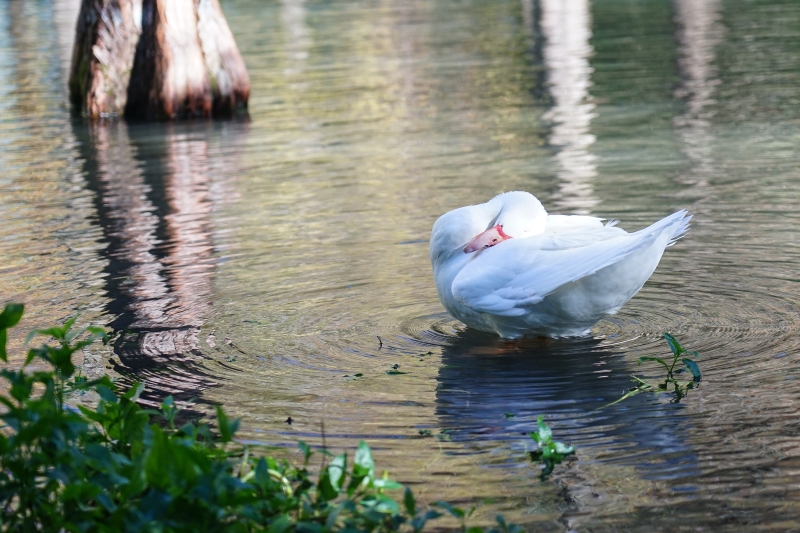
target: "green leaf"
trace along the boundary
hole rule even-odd
[[[682,361],[684,364],[693,375],[694,381],[699,382],[702,380],[702,374],[698,364],[694,361],[688,358],[682,358]]]
[[[356,450],[354,458],[353,475],[362,477],[367,476],[374,479],[374,461],[369,447],[366,442],[360,441]]]
[[[287,514],[278,517],[270,522],[267,529],[267,533],[284,533],[292,528],[293,522],[291,516]]]
[[[647,361],[653,361],[657,362],[666,367],[668,366],[663,359],[657,357],[647,356],[642,356],[644,357],[639,357],[636,364],[640,364]]]
[[[67,320],[64,324],[62,328],[64,332],[64,337],[68,336],[66,335],[72,327],[76,321],[77,320],[77,316],[76,316]]]
[[[24,309],[24,304],[11,303],[6,305],[2,313],[0,313],[0,330],[10,328],[14,326],[19,322],[23,315]]]
[[[568,455],[574,453],[574,446],[568,446],[561,442],[555,442],[555,451],[560,454],[564,455]]]
[[[412,517],[416,516],[416,502],[415,498],[411,489],[407,487],[404,493],[403,502],[406,512]]]
[[[26,343],[36,336],[40,335],[48,337],[52,337],[60,340],[64,338],[66,334],[66,329],[61,327],[52,327],[47,329],[39,330],[34,330],[30,332],[26,338]]]
[[[373,486],[378,489],[391,490],[398,490],[404,488],[403,485],[391,479],[379,478],[374,481]]]
[[[664,333],[664,338],[667,342],[674,356],[681,355],[685,351],[680,344],[672,335],[668,333]]]
[[[522,533],[525,531],[520,526],[513,524],[508,524],[505,520],[501,515],[496,515],[496,521],[498,524],[500,533]]]
[[[16,325],[23,315],[24,307],[22,304],[12,304],[14,303],[6,305],[2,313],[0,313],[0,360],[7,363],[7,329]]]
[[[170,429],[174,429],[174,422],[178,412],[178,409],[174,402],[174,398],[170,395],[165,398],[161,405],[161,414],[166,421],[169,425]]]
[[[398,503],[390,497],[381,494],[377,494],[379,495],[375,496],[376,504],[373,508],[378,512],[387,515],[396,516],[400,514],[400,509]]]
[[[111,388],[104,385],[96,387],[96,391],[102,400],[111,404],[117,404],[119,400],[115,392]]]
[[[232,441],[234,435],[238,429],[240,421],[236,420],[230,421],[221,406],[215,406],[217,417],[217,421],[218,429],[222,442],[227,443]]]
[[[269,474],[269,470],[266,459],[262,456],[258,461],[256,465],[255,472],[255,478],[257,483],[265,487],[269,484],[271,480]]]
[[[327,468],[330,478],[332,486],[340,491],[346,478],[347,460],[346,454],[342,454],[333,458]]]
[[[463,509],[453,506],[447,502],[443,501],[437,501],[430,504],[436,507],[443,509],[449,513],[452,516],[456,518],[463,519],[466,513]]]
[[[130,389],[123,394],[122,397],[123,398],[134,402],[138,400],[145,387],[143,382],[134,382]]]
[[[3,362],[7,362],[7,353],[6,349],[7,343],[7,334],[6,329],[2,328],[4,329],[0,329],[0,358]]]
[[[303,453],[304,455],[304,463],[307,464],[310,458],[313,454],[313,452],[309,446],[303,441],[299,441],[298,446]]]
[[[411,522],[412,527],[415,532],[419,532],[423,530],[427,522],[427,521],[436,519],[442,516],[442,514],[436,511],[432,510],[428,510],[425,514],[419,515],[415,517]]]
[[[540,415],[537,420],[537,424],[539,428],[538,434],[541,442],[545,442],[549,441],[552,437],[552,432],[550,428],[544,423],[544,416]]]
[[[319,495],[323,501],[329,501],[338,497],[345,477],[346,459],[346,455],[339,455],[334,458],[325,470],[320,475],[317,486]]]

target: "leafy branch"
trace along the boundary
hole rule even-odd
[[[698,364],[692,357],[699,358],[700,354],[696,351],[686,350],[670,333],[665,333],[664,337],[672,353],[672,361],[652,356],[642,356],[636,362],[640,365],[644,362],[655,362],[663,366],[666,372],[663,382],[650,382],[636,376],[630,376],[638,385],[632,388],[619,399],[600,408],[601,409],[621,402],[628,398],[644,392],[652,392],[657,393],[673,391],[674,396],[671,402],[678,403],[687,396],[690,390],[697,387],[702,380],[702,373]],[[678,379],[675,377],[688,371],[693,379]]]

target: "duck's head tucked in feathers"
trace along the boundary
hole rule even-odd
[[[458,253],[472,253],[495,245],[510,238],[523,238],[544,232],[547,219],[547,212],[537,198],[528,192],[514,191],[501,194],[483,204],[459,208],[440,217],[434,225],[431,238],[431,259],[435,266],[437,260],[442,261]]]

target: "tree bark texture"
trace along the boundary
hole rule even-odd
[[[217,0],[83,0],[77,26],[70,81],[70,99],[81,114],[94,118],[113,116],[124,113],[126,118],[144,120],[166,120],[193,117],[230,116],[246,110],[250,87],[249,77],[243,60]]]
[[[236,114],[237,110],[246,108],[250,90],[250,79],[244,62],[219,4],[218,0],[196,0],[198,23],[198,31],[211,84],[213,101],[213,113],[220,116]]]
[[[124,115],[131,119],[164,120],[189,117],[203,117],[231,115],[238,109],[246,109],[249,92],[249,79],[245,66],[217,0],[143,0],[142,17],[142,34],[137,48],[128,91],[128,102]]]
[[[125,106],[131,66],[140,32],[138,20],[141,0],[83,0],[78,18],[69,79],[69,93],[72,104],[83,115],[93,118],[110,117],[122,114]]]

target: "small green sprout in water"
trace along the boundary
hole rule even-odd
[[[543,415],[540,415],[537,420],[538,432],[530,432],[530,436],[537,444],[539,449],[529,452],[530,457],[532,461],[540,462],[544,465],[539,478],[544,481],[548,475],[552,473],[555,465],[559,464],[569,455],[574,454],[574,446],[568,446],[561,442],[552,440],[552,430],[545,424]]]
[[[386,371],[386,374],[391,375],[395,375],[408,374],[405,372],[399,371],[400,364],[393,364],[390,370]]]
[[[442,429],[439,434],[436,435],[436,438],[441,441],[451,442],[452,438],[450,434],[453,431],[449,429]]]
[[[636,363],[641,364],[648,361],[656,362],[664,367],[666,374],[663,382],[651,383],[635,376],[631,376],[638,384],[620,398],[605,407],[618,403],[630,397],[643,392],[674,392],[674,398],[670,401],[675,404],[688,395],[689,390],[695,388],[702,380],[702,373],[697,362],[689,357],[700,358],[699,352],[686,350],[671,334],[665,332],[664,337],[670,348],[673,357],[671,361],[657,357],[649,356],[640,357]],[[687,371],[692,375],[692,380],[682,380],[674,378],[676,374],[681,374]],[[680,360],[681,365],[677,365]]]

